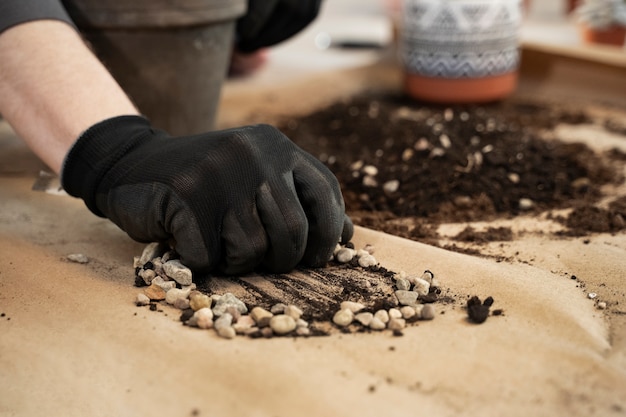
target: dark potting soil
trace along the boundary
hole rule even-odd
[[[395,95],[365,95],[337,103],[304,117],[287,119],[278,127],[297,144],[323,161],[338,178],[343,191],[348,213],[356,224],[417,240],[428,241],[434,237],[435,226],[440,223],[474,221],[516,216],[523,212],[538,212],[558,208],[581,207],[563,222],[578,233],[624,229],[623,221],[612,211],[607,226],[598,227],[581,223],[584,217],[601,195],[600,186],[623,180],[605,159],[619,160],[620,152],[598,155],[584,145],[544,139],[545,133],[561,123],[576,124],[593,122],[585,112],[551,104],[508,101],[484,105],[444,106],[425,105]],[[489,235],[462,233],[460,239],[488,239]],[[605,120],[604,125],[615,131],[624,128],[620,123]],[[496,235],[507,238],[507,231],[497,231]],[[403,223],[399,219],[412,219]]]

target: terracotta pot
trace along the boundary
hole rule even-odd
[[[583,25],[581,28],[582,37],[585,42],[590,43],[613,45],[619,46],[623,46],[626,39],[626,27],[614,25],[604,30],[590,28],[589,26]]]
[[[403,15],[401,52],[405,73],[405,87],[408,94],[416,99],[444,103],[486,102],[502,99],[514,92],[517,85],[517,72],[519,65],[519,30],[522,18],[522,0],[406,0]]]

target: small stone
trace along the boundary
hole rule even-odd
[[[388,323],[389,319],[390,319],[389,315],[387,311],[383,309],[379,310],[374,313],[374,318],[379,320],[385,324]]]
[[[595,299],[597,297],[597,293],[591,292],[592,293],[588,293],[588,298],[591,299]]]
[[[259,328],[267,327],[273,315],[272,313],[262,308],[262,307],[257,306],[252,309],[250,315],[253,319]]]
[[[240,318],[242,316],[238,309],[237,308],[233,306],[229,306],[226,310],[226,313],[230,314],[233,318],[233,322],[237,322]]]
[[[246,332],[250,329],[257,326],[256,325],[256,324],[252,317],[248,315],[243,315],[239,317],[239,319],[232,326],[235,330],[237,334],[246,334]]]
[[[414,306],[411,306],[415,309],[416,317],[417,318],[421,319],[421,315],[424,307],[424,304],[418,304]]]
[[[378,173],[378,169],[376,166],[372,165],[367,165],[362,168],[362,172],[366,175],[371,176],[376,176]]]
[[[353,313],[357,313],[365,308],[366,307],[362,303],[350,301],[342,301],[340,305],[340,309],[347,309],[351,311]]]
[[[400,310],[396,308],[392,308],[388,310],[388,312],[390,319],[396,318],[402,318],[402,314]]]
[[[601,310],[603,310],[607,308],[607,303],[602,301],[597,303],[597,308]]]
[[[176,287],[176,285],[175,281],[166,280],[159,276],[155,276],[151,283],[152,285],[156,285],[160,287],[165,291],[167,292],[171,289]]]
[[[138,274],[138,276],[142,278],[146,285],[150,285],[155,277],[157,275],[155,271],[151,269],[141,269]]]
[[[366,244],[363,249],[365,251],[371,255],[374,255],[375,249],[375,247],[374,246],[370,244]]]
[[[398,191],[400,184],[399,180],[392,180],[385,182],[383,185],[383,191],[388,194],[392,194]]]
[[[286,304],[282,303],[277,303],[270,308],[270,312],[273,314],[280,314],[284,313],[285,309],[287,306]]]
[[[434,277],[433,277],[431,281],[430,287],[433,288],[440,288],[441,286],[439,281],[438,278]]]
[[[302,316],[303,312],[301,309],[294,305],[288,305],[284,310],[284,314],[290,316],[295,320],[297,321]]]
[[[226,293],[220,297],[213,308],[213,313],[218,317],[225,313],[228,307],[233,306],[237,308],[241,314],[247,314],[248,310],[245,304],[240,300],[230,293]]]
[[[136,299],[135,304],[138,306],[145,306],[149,304],[150,302],[150,298],[146,295],[142,293],[138,293]]]
[[[181,298],[186,299],[189,295],[190,291],[176,288],[172,288],[166,292],[166,296],[165,300],[168,304],[172,305],[174,304],[176,300]],[[193,309],[196,310],[198,309]]]
[[[373,330],[383,330],[386,328],[386,324],[383,321],[376,317],[374,317],[371,321],[369,325],[369,328]]]
[[[66,256],[69,261],[81,264],[85,264],[89,262],[89,258],[85,255],[81,253],[77,253],[73,254],[70,254]]]
[[[369,175],[365,175],[362,180],[362,182],[363,186],[368,187],[376,187],[378,186],[378,182],[377,181],[374,177]]]
[[[190,269],[185,266],[178,260],[171,260],[163,263],[163,269],[166,275],[181,285],[190,285],[192,282],[192,273]]]
[[[415,308],[411,306],[404,306],[399,309],[402,315],[402,316],[405,320],[409,320],[415,317],[417,313],[416,312]]]
[[[290,333],[297,328],[296,321],[293,317],[283,314],[273,316],[270,320],[269,326],[273,332],[279,335],[284,335]]]
[[[431,284],[434,277],[434,274],[429,270],[425,270],[421,277],[420,277],[421,279],[426,281],[430,284]]]
[[[391,330],[401,330],[405,328],[406,327],[406,323],[405,319],[401,318],[391,318],[387,325],[387,328]]]
[[[532,209],[534,206],[534,201],[528,198],[521,198],[518,203],[519,207],[519,209],[523,211]]]
[[[296,325],[298,328],[301,327],[309,327],[309,323],[306,321],[302,319],[298,319],[297,321],[296,319]]]
[[[430,283],[427,281],[423,279],[419,278],[416,278],[414,284],[413,291],[417,293],[417,294],[421,296],[425,296],[429,294],[430,288]]]
[[[269,338],[273,337],[274,333],[271,327],[268,326],[261,329],[260,330],[261,335],[265,338]]]
[[[376,259],[371,255],[368,254],[364,256],[360,256],[358,259],[358,265],[364,268],[375,266],[377,263]]]
[[[418,293],[414,291],[398,290],[394,292],[396,296],[399,304],[402,305],[414,306],[417,303]]]
[[[297,327],[296,330],[296,335],[303,337],[308,337],[310,334],[310,329],[306,327]]]
[[[337,311],[333,317],[333,323],[337,325],[338,326],[343,327],[347,326],[351,324],[354,318],[354,313],[350,310],[346,308],[347,309],[342,309],[338,311]]]
[[[421,311],[420,318],[423,320],[433,320],[435,317],[435,309],[433,304],[425,304]]]
[[[139,266],[141,267],[154,258],[161,256],[165,252],[166,248],[164,245],[158,242],[154,242],[149,244],[145,247],[139,260]]]
[[[198,310],[194,313],[193,320],[196,326],[202,329],[209,329],[214,327],[213,314],[210,308],[203,308]]]
[[[228,339],[232,339],[236,337],[236,332],[234,328],[232,327],[222,327],[224,328],[216,329],[218,335],[223,338]]]
[[[153,301],[157,301],[164,300],[166,296],[166,291],[162,288],[157,285],[153,284],[144,289],[144,293],[149,299]]]
[[[352,249],[348,248],[342,248],[337,254],[335,258],[337,262],[342,263],[347,263],[351,261],[354,257],[356,253],[356,251]]]
[[[189,303],[191,308],[196,311],[203,308],[211,308],[212,302],[211,298],[209,296],[198,291],[192,291],[189,296]]]
[[[404,278],[400,278],[396,280],[396,288],[399,290],[409,291],[411,286],[411,284],[409,280]]]
[[[144,265],[140,263],[141,256],[134,256],[133,261],[133,268],[138,269],[136,268],[140,268]]]
[[[214,323],[214,328],[217,330],[222,329],[220,328],[232,327],[233,319],[233,318],[230,314],[226,313],[223,313]]]
[[[182,310],[190,309],[190,304],[189,299],[185,298],[178,298],[174,301],[173,306],[176,308]]]
[[[355,320],[357,321],[364,326],[369,326],[374,317],[373,313],[369,312],[363,312],[355,315]]]
[[[343,247],[341,244],[337,243],[333,252],[333,256],[336,256],[337,254]]]

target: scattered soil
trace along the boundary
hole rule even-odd
[[[320,159],[335,173],[343,190],[347,211],[356,224],[412,239],[433,243],[437,224],[508,218],[527,213],[585,205],[591,207],[601,196],[600,187],[605,184],[621,182],[622,178],[606,159],[612,155],[619,160],[620,153],[615,151],[607,155],[598,155],[584,145],[547,140],[548,133],[561,123],[576,124],[593,122],[585,112],[552,104],[509,101],[479,106],[475,105],[445,107],[426,105],[393,95],[366,95],[338,103],[304,117],[286,119],[279,128],[300,146]],[[485,234],[461,233],[459,240],[510,240],[509,231],[492,229]],[[621,131],[623,124],[612,121],[602,121],[612,131]],[[623,229],[619,221],[611,223],[609,230]],[[576,220],[572,220],[567,226],[585,229],[584,225],[573,226]]]

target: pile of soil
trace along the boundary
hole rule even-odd
[[[547,134],[559,124],[593,123],[584,111],[553,104],[509,101],[483,105],[443,106],[427,105],[394,95],[365,95],[337,103],[304,117],[287,119],[278,127],[297,144],[320,159],[335,173],[343,190],[347,211],[356,224],[417,240],[432,241],[435,225],[443,223],[489,220],[514,217],[523,212],[540,212],[551,209],[577,207],[593,207],[601,196],[600,187],[605,184],[622,182],[622,178],[606,159],[617,160],[624,155],[617,151],[600,156],[583,144],[546,140]],[[625,225],[618,219],[626,217],[622,207],[610,215],[610,231],[621,230]],[[565,224],[576,229],[579,234],[585,230],[586,225],[565,220]],[[618,131],[621,125],[606,120],[604,125]],[[589,231],[598,231],[589,224]]]

